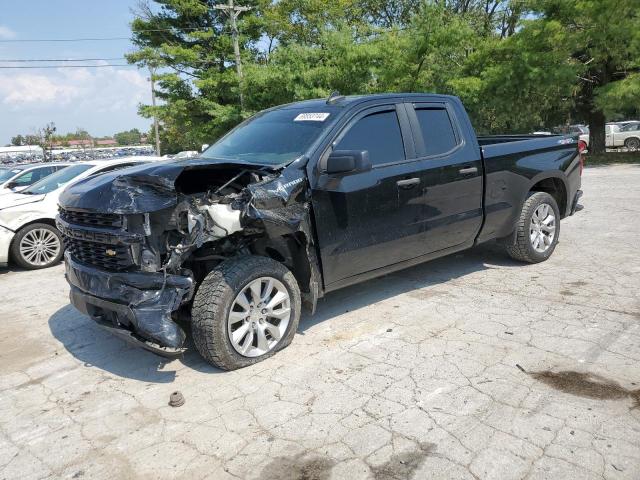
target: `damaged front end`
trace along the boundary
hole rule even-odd
[[[60,198],[60,211],[56,222],[65,239],[66,276],[71,288],[71,302],[105,328],[128,341],[165,356],[180,355],[184,349],[185,333],[176,321],[180,317],[188,318],[188,308],[199,282],[221,262],[233,257],[250,254],[269,256],[285,264],[296,275],[308,307],[313,309],[321,290],[310,219],[310,201],[304,168],[292,166],[279,171],[264,167],[212,162],[197,159],[186,162],[165,162],[102,175],[84,180],[66,190]]]

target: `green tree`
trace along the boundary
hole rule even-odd
[[[16,146],[17,146],[25,145],[25,138],[20,134],[17,135],[11,138],[11,145]]]
[[[458,86],[463,90],[465,86],[474,85],[478,88],[473,93],[480,102],[489,99],[488,108],[484,113],[513,125],[528,124],[527,120],[521,122],[515,114],[504,113],[506,109],[516,104],[518,115],[535,123],[550,125],[569,118],[587,122],[590,127],[590,150],[595,153],[605,152],[605,124],[607,117],[612,118],[620,111],[638,109],[640,88],[640,20],[637,1],[631,0],[537,0],[528,2],[534,19],[521,21],[521,28],[506,41],[494,45],[476,58],[474,82],[465,83],[468,79],[463,79]]]
[[[133,145],[140,144],[141,132],[136,128],[130,130],[116,133],[113,137],[117,141],[118,145]]]
[[[597,151],[604,146],[604,121],[639,110],[640,72],[638,57],[640,30],[634,0],[359,0],[279,0],[245,0],[241,4],[252,8],[238,17],[244,78],[238,79],[227,17],[214,7],[215,0],[157,0],[153,7],[144,3],[132,25],[137,51],[127,57],[132,62],[155,68],[158,106],[140,106],[141,115],[160,118],[162,147],[168,152],[199,148],[202,143],[210,143],[253,112],[278,104],[325,96],[335,89],[346,95],[393,91],[415,91],[453,94],[462,97],[479,132],[520,133],[573,121],[588,121],[592,128],[592,150]],[[240,109],[240,91],[244,99],[244,108]]]

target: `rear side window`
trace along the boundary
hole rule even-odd
[[[16,178],[13,182],[16,186],[28,186],[50,175],[54,171],[54,167],[48,166],[50,167],[44,167],[31,170]]]
[[[28,172],[23,174],[13,180],[12,183],[17,186],[26,186],[30,185],[35,182],[34,181],[33,176],[34,178],[34,171],[30,171]]]
[[[415,111],[423,137],[426,156],[443,154],[451,150],[458,144],[453,125],[449,116],[448,111],[444,108],[421,108],[417,107]]]
[[[352,126],[335,148],[337,150],[366,150],[373,165],[378,165],[406,160],[402,136],[396,112],[394,110],[374,113],[360,119]]]

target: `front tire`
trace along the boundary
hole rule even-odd
[[[546,192],[534,192],[528,197],[523,206],[516,228],[516,235],[515,244],[506,247],[508,254],[513,258],[520,261],[531,263],[538,263],[546,260],[552,255],[559,240],[560,228],[560,213],[555,199]]]
[[[625,142],[625,146],[628,150],[633,151],[637,151],[640,147],[640,139],[636,138],[628,138]]]
[[[291,343],[298,326],[301,310],[300,290],[293,274],[283,265],[267,257],[248,256],[224,261],[208,274],[202,282],[195,296],[192,309],[192,335],[197,350],[208,363],[225,370],[233,370],[254,364],[268,358]]]
[[[31,270],[47,268],[57,263],[61,260],[64,249],[61,234],[55,227],[44,223],[33,223],[19,230],[13,240],[11,247],[11,255],[13,260],[22,268]]]

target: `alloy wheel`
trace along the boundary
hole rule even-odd
[[[251,281],[243,288],[233,301],[228,315],[227,326],[229,338],[234,349],[240,354],[247,357],[257,357],[265,354],[275,348],[285,334],[290,321],[291,313],[291,301],[289,293],[283,283],[273,277],[262,277]]]
[[[553,209],[549,204],[543,203],[537,207],[532,216],[530,226],[530,239],[532,247],[538,252],[543,253],[549,249],[553,243],[556,233],[556,217]]]
[[[21,257],[29,264],[35,266],[46,266],[55,260],[59,254],[61,247],[59,238],[52,232],[44,228],[36,228],[26,233],[20,241],[19,250]]]

